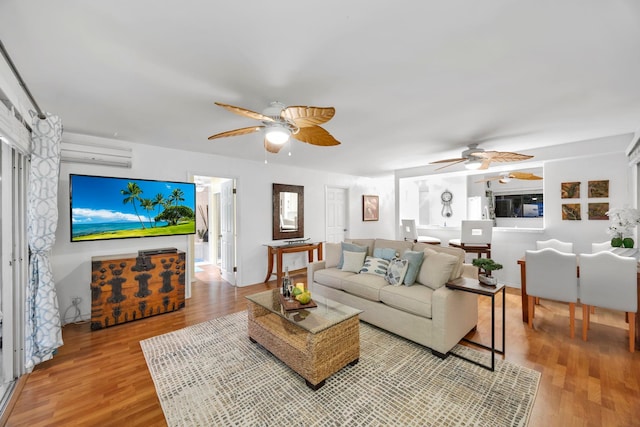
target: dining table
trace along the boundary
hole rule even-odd
[[[526,288],[526,257],[523,257],[517,260],[517,264],[520,266],[521,284],[522,318],[523,322],[528,322],[529,311],[528,302],[528,296]],[[628,256],[633,257],[640,261],[640,251],[636,248],[611,248],[612,252],[622,256]],[[635,316],[635,344],[637,348],[640,348],[640,316]],[[638,302],[638,306],[640,309],[640,263],[638,264],[637,283],[638,290],[637,294]],[[577,267],[577,274],[579,277],[579,265]],[[578,257],[578,264],[579,264],[579,255]]]

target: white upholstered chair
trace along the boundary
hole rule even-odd
[[[461,239],[449,239],[449,246],[460,248],[468,252],[477,254],[479,259],[484,252],[487,258],[491,258],[491,249],[493,225],[494,225],[493,220],[461,220]]]
[[[557,250],[561,252],[569,253],[573,253],[573,243],[569,242],[564,242],[557,239],[551,239],[543,241],[536,241],[536,249],[538,250],[546,248],[552,248]],[[535,301],[536,305],[540,303],[539,298],[536,298]]]
[[[597,243],[592,243],[591,248],[592,246],[592,251],[590,252],[595,253],[605,251],[610,251],[612,247],[610,241],[605,241],[607,242]]]
[[[575,305],[578,299],[577,256],[572,253],[561,252],[552,248],[545,248],[534,251],[528,250],[525,255],[526,265],[526,282],[528,298],[529,314],[528,321],[529,327],[533,328],[534,308],[534,298],[536,297],[569,303],[570,331],[571,338],[575,337]]]
[[[572,253],[573,251],[573,243],[569,242],[564,242],[557,239],[551,239],[543,241],[536,241],[536,249],[538,250],[546,248],[552,248],[557,250],[561,252]]]
[[[402,227],[403,233],[402,233],[404,240],[408,241],[419,242],[437,245],[441,245],[441,241],[439,238],[430,236],[422,236],[418,235],[417,229],[415,224],[415,220],[411,219],[401,219]]]
[[[637,260],[633,258],[620,256],[608,251],[591,254],[580,254],[580,284],[579,297],[583,307],[583,340],[587,341],[587,332],[590,320],[589,305],[623,311],[628,314],[629,334],[629,350],[634,353],[635,333],[635,317],[638,309],[637,294]]]

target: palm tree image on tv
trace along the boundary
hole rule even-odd
[[[71,241],[78,241],[171,235],[195,234],[195,185],[191,183],[133,179],[79,175],[70,175],[71,221]]]

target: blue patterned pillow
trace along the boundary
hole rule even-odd
[[[414,284],[423,261],[424,257],[424,251],[412,251],[408,250],[404,252],[401,258],[408,260],[408,268],[406,274],[404,278],[404,283],[406,286],[410,286]]]
[[[380,258],[391,261],[390,260],[396,257],[396,250],[392,248],[375,248],[373,253],[373,257]]]
[[[385,276],[385,280],[391,285],[398,286],[402,284],[406,274],[408,267],[408,260],[404,259],[394,258],[389,262],[389,266],[387,272]]]
[[[342,242],[341,244],[342,248],[342,252],[340,258],[340,260],[337,266],[338,269],[342,269],[344,261],[344,251],[355,252],[364,252],[366,253],[368,248],[365,246],[366,247],[360,246],[355,244]]]
[[[389,261],[381,258],[371,257],[373,256],[367,256],[363,266],[360,270],[360,274],[371,274],[383,277],[386,275],[389,265]]]

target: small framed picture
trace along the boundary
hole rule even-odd
[[[580,202],[575,204],[562,204],[562,220],[581,220],[581,206]]]
[[[363,221],[379,221],[379,196],[375,195],[363,195]]]
[[[588,198],[605,198],[609,197],[609,180],[600,180],[598,181],[588,181]]]
[[[609,218],[606,214],[609,210],[609,203],[588,203],[588,220],[609,220]]]
[[[565,199],[568,198],[580,198],[580,182],[562,182],[561,185],[561,198]]]

